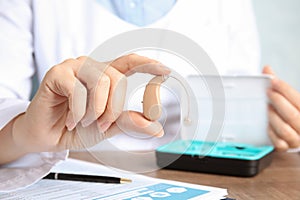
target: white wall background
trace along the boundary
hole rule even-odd
[[[253,2],[260,38],[262,54],[262,65],[267,64],[271,65],[279,77],[287,82],[300,91],[300,0],[252,0]]]
[[[299,91],[300,91],[300,0],[252,0],[256,17],[260,38],[262,58],[261,66],[268,64],[272,66],[274,70],[280,78],[286,81]],[[37,90],[36,78],[34,78],[35,85],[34,86],[33,93]]]

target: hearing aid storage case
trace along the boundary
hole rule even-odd
[[[177,140],[177,141],[167,144],[156,149],[156,157],[158,166],[163,168],[181,170],[228,175],[246,177],[251,177],[256,175],[270,164],[272,160],[272,153],[274,149],[272,146],[255,146],[239,143],[221,142],[217,143],[211,142],[205,142],[193,140]]]
[[[270,145],[272,144],[267,134],[268,122],[268,100],[267,93],[272,77],[268,75],[226,75],[220,76],[206,75],[204,76],[189,76],[187,80],[196,97],[197,106],[199,111],[197,121],[198,119],[198,128],[197,133],[192,133],[189,131],[185,131],[185,127],[182,127],[182,133],[181,137],[186,140],[190,139],[194,139],[207,142],[208,132],[211,126],[214,126],[220,122],[212,122],[214,111],[213,102],[224,101],[225,117],[222,123],[222,133],[220,134],[219,141],[233,142],[249,144],[257,146]],[[220,78],[223,84],[224,96],[215,96],[213,101],[212,93],[215,92],[210,88],[218,88],[216,84]]]

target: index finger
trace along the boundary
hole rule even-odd
[[[108,97],[107,106],[106,104],[105,112],[98,119],[99,126],[100,126],[102,131],[104,131],[121,115],[125,103],[127,86],[127,80],[124,74],[121,73],[117,70],[112,67],[108,67],[105,72],[110,78],[111,82],[110,89]]]
[[[148,73],[155,75],[166,75],[170,73],[170,69],[165,66],[161,63],[155,60],[142,56],[140,56],[136,54],[130,54],[121,57],[111,62],[110,65],[119,71],[127,76],[134,74],[135,72]]]
[[[283,96],[293,105],[299,110],[300,110],[300,93],[285,82],[277,78],[274,78],[271,82],[272,86],[272,90],[273,89],[279,93]]]

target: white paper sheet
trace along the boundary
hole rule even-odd
[[[0,199],[62,199],[66,200],[70,199],[74,200],[79,199],[95,199],[118,200],[122,199],[139,200],[156,200],[199,199],[220,199],[228,194],[226,189],[198,185],[153,178],[114,169],[100,165],[72,159],[69,159],[65,162],[63,162],[53,168],[52,172],[88,174],[97,175],[114,176],[131,179],[134,182],[126,184],[112,184],[96,183],[72,181],[46,180],[42,180],[35,184],[24,189],[18,191],[7,193],[0,193]]]

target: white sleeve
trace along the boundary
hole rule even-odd
[[[29,0],[20,1],[16,0],[0,0],[0,25],[1,29],[0,34],[0,92],[0,98],[11,98],[28,99],[31,91],[31,79],[34,73],[33,45],[32,20],[31,4]]]
[[[223,0],[222,5],[221,3],[222,9],[221,18],[224,23],[228,24],[229,34],[229,48],[228,67],[229,71],[225,73],[232,74],[250,74],[260,74],[260,53],[259,40],[255,17],[253,9],[251,0]]]
[[[33,44],[32,23],[31,0],[25,0],[21,1],[17,0],[0,0],[0,25],[1,29],[0,34],[0,129],[4,127],[10,120],[27,109],[29,102],[29,97],[31,89],[31,78],[34,73]],[[14,162],[0,166],[0,191],[6,191],[20,188],[35,182],[48,172],[55,163],[65,158],[68,152],[62,152],[60,153],[39,153],[27,155]]]
[[[0,166],[0,192],[7,192],[17,190],[31,185],[35,183],[44,177],[51,169],[54,165],[61,161],[65,160],[68,155],[68,151],[63,151],[65,152],[51,153],[46,152],[40,153],[35,153],[29,154],[9,164]]]

